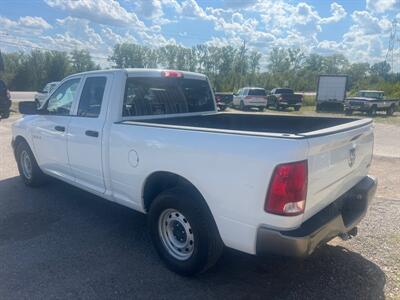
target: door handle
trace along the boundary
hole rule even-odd
[[[99,136],[99,132],[97,131],[88,130],[84,132],[86,133],[85,134],[88,136],[93,137],[97,137]]]
[[[65,132],[65,127],[63,126],[56,126],[53,128],[57,131],[61,132]]]

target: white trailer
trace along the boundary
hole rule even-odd
[[[318,78],[317,90],[316,95],[316,111],[327,110],[338,110],[342,111],[344,106],[344,101],[346,97],[348,75],[320,75]]]

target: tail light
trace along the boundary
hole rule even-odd
[[[271,180],[265,203],[265,207],[264,208],[266,212],[279,215],[292,216],[302,214],[304,211],[307,192],[308,172],[307,160],[303,161],[278,165],[275,169],[273,174]]]
[[[166,71],[162,71],[161,74],[162,77],[173,78],[183,78],[183,73],[178,71],[168,70],[164,70]]]

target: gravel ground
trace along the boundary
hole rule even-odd
[[[380,179],[377,195],[366,218],[360,223],[358,236],[346,242],[336,239],[318,250],[307,260],[298,260],[279,257],[258,258],[227,249],[216,267],[194,279],[183,278],[168,271],[161,263],[152,247],[148,236],[145,216],[57,181],[39,189],[30,189],[24,186],[18,177],[10,146],[10,120],[0,121],[0,299],[40,299],[47,298],[76,299],[143,298],[185,298],[280,299],[400,299],[400,235],[399,230],[400,200],[400,158],[385,155],[391,145],[380,145],[393,140],[382,137],[376,147],[371,173]],[[375,128],[377,138],[390,132],[393,137],[398,131],[379,126]]]

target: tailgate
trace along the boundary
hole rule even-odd
[[[367,175],[372,158],[373,148],[373,128],[371,123],[360,127],[326,135],[319,136],[308,139],[309,145],[309,151],[308,166],[309,170],[308,191],[304,218],[307,219],[328,205],[339,197],[360,181],[363,177]]]
[[[287,102],[289,104],[296,104],[303,101],[301,101],[302,95],[296,94],[282,94],[283,101]]]

